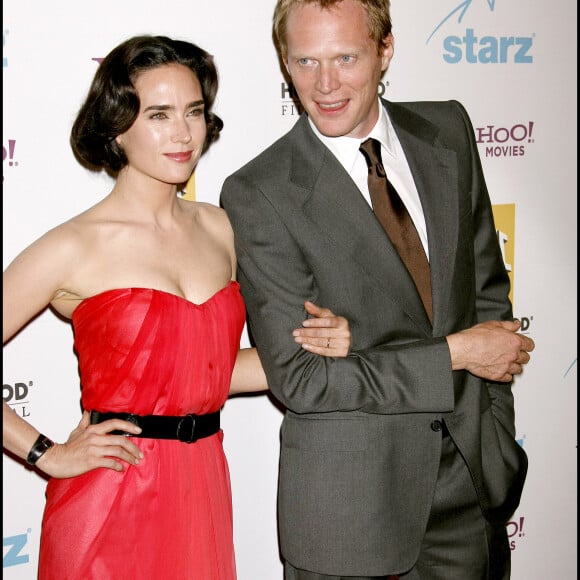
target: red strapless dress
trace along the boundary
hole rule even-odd
[[[39,576],[41,580],[227,580],[236,579],[233,544],[230,478],[220,432],[188,445],[179,441],[132,438],[145,454],[139,466],[127,466],[122,473],[101,467],[75,478],[48,481],[40,547]],[[232,371],[236,359],[245,318],[245,310],[238,283],[231,282],[200,306],[164,291],[139,288],[109,290],[85,300],[76,308],[72,319],[82,387],[82,406],[88,410],[165,415],[205,414],[219,410],[227,399]]]

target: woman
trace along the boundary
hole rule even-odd
[[[82,387],[83,417],[65,444],[55,444],[3,404],[3,446],[50,476],[43,522],[38,578],[43,579],[235,579],[230,485],[218,415],[229,393],[267,389],[266,380],[255,349],[238,349],[246,314],[237,281],[232,229],[223,211],[213,205],[186,201],[177,194],[203,153],[218,136],[223,122],[211,111],[217,89],[217,74],[210,56],[196,45],[163,37],[139,36],[120,44],[102,61],[72,129],[71,144],[80,163],[115,175],[114,188],[100,203],[50,231],[24,250],[4,272],[4,343],[48,304],[72,322]],[[307,302],[306,309],[312,318],[296,331],[296,342],[317,354],[346,357],[351,342],[347,320]]]

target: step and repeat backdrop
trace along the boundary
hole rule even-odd
[[[514,580],[576,579],[577,505],[577,303],[577,195],[576,191],[577,119],[576,86],[577,0],[550,3],[521,0],[391,0],[396,55],[378,90],[389,100],[461,100],[471,115],[494,209],[497,233],[511,279],[514,312],[537,343],[531,362],[515,383],[517,438],[529,455],[529,473],[521,504],[508,525]],[[292,127],[300,113],[282,73],[272,40],[271,21],[275,0],[164,0],[74,2],[70,0],[5,0],[3,12],[3,251],[4,269],[19,252],[46,231],[99,201],[112,187],[109,177],[88,172],[75,162],[68,142],[71,125],[99,62],[115,45],[134,34],[162,34],[195,42],[214,55],[221,81],[215,109],[225,122],[221,137],[201,160],[184,195],[217,204],[223,179]],[[281,412],[268,395],[230,398],[223,411],[224,442],[231,471],[237,565],[239,580],[283,580],[276,532],[276,492]],[[64,441],[80,417],[80,387],[70,325],[46,310],[4,348],[3,397],[12,409],[54,440]],[[3,458],[3,576],[9,580],[36,579],[40,528],[46,480],[6,454]]]

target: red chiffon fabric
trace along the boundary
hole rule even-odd
[[[39,580],[134,580],[231,580],[236,578],[233,544],[231,494],[228,468],[222,445],[222,431],[191,444],[176,441],[132,438],[145,454],[139,466],[126,466],[122,473],[100,467],[79,477],[49,480],[42,529],[39,568]],[[237,282],[232,282],[200,306],[166,292],[142,288],[117,289],[104,292],[83,301],[74,312],[73,323],[81,379],[83,408],[89,410],[167,415],[204,414],[219,410],[227,399],[231,376],[245,319],[245,310]]]

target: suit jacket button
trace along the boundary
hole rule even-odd
[[[431,429],[436,432],[440,432],[442,429],[442,425],[441,421],[437,420],[434,420],[431,424]]]

